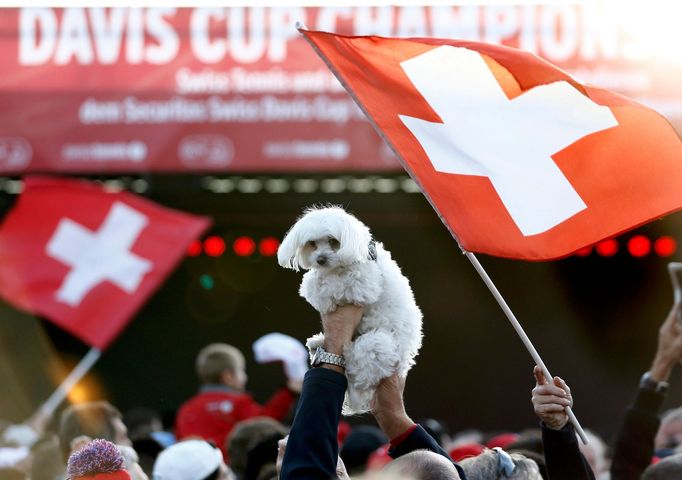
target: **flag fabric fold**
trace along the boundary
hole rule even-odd
[[[407,39],[367,36],[353,37],[315,31],[300,31],[339,79],[420,187],[463,250],[525,260],[549,260],[564,257],[579,249],[624,232],[682,208],[682,142],[667,119],[639,103],[609,91],[582,84],[557,67],[532,54],[508,47],[473,42],[427,38]]]
[[[79,180],[43,177],[30,177],[25,179],[23,192],[0,226],[0,296],[9,303],[30,313],[41,315],[93,347],[104,350],[125,327],[139,309],[163,282],[183,257],[190,242],[199,237],[210,224],[209,219],[169,209],[129,192],[107,193],[99,185]]]

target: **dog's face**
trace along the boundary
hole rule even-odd
[[[300,257],[300,261],[302,268],[306,269],[317,268],[327,268],[332,269],[340,266],[342,262],[337,253],[341,245],[337,239],[330,235],[317,239],[313,239],[306,241],[301,250]]]
[[[308,209],[304,214],[292,227],[286,235],[278,251],[278,262],[282,267],[295,269],[331,269],[354,263],[368,261],[371,236],[368,228],[353,216],[338,207]]]

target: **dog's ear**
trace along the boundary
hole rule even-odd
[[[372,239],[371,234],[367,226],[350,214],[346,214],[347,218],[339,225],[340,231],[339,239],[340,247],[338,253],[339,257],[346,263],[354,263],[358,262],[363,263],[368,261],[370,257],[369,246]]]
[[[298,220],[286,234],[278,249],[277,254],[278,262],[280,266],[298,271],[301,267],[300,262],[300,246],[301,230],[300,223]]]

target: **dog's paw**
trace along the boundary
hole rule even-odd
[[[324,335],[321,333],[319,333],[307,339],[306,343],[306,347],[308,348],[310,360],[312,363],[312,359],[317,348],[322,346],[324,342]]]

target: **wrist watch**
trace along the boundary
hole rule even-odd
[[[669,383],[664,381],[658,382],[652,379],[650,372],[645,372],[642,376],[640,382],[640,388],[655,392],[655,393],[664,394],[666,393],[669,387]]]
[[[312,359],[311,366],[316,367],[322,364],[329,364],[338,366],[344,368],[346,364],[345,359],[342,355],[333,354],[325,351],[322,347],[318,347],[315,352]]]

